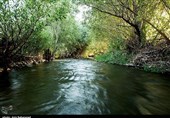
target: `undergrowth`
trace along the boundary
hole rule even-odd
[[[122,51],[117,50],[113,52],[108,52],[104,54],[95,56],[95,59],[100,62],[112,63],[113,64],[118,64],[122,65],[128,63],[130,59],[130,56],[126,54],[126,53]]]

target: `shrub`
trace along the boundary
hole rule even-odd
[[[104,54],[100,55],[97,55],[95,58],[97,61],[110,63],[123,65],[124,64],[128,63],[129,61],[129,57],[125,52],[118,50],[113,51],[115,52],[108,52]]]

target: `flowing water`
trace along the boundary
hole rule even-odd
[[[73,114],[71,115],[80,114],[86,115],[97,114],[156,114],[170,114],[170,82],[169,77],[160,74],[156,74],[144,72],[139,70],[127,67],[108,64],[106,64],[88,60],[78,60],[70,59],[68,60],[61,60],[48,63],[41,64],[30,68],[26,68],[19,70],[13,70],[9,75],[9,81],[4,77],[5,82],[1,82],[0,91],[0,114],[23,115],[44,115]],[[2,80],[2,76],[0,79]]]

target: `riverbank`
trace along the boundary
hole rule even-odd
[[[28,56],[26,57],[25,58],[25,59],[20,61],[11,63],[9,66],[8,71],[10,71],[12,69],[17,69],[25,67],[32,67],[33,65],[37,65],[46,61],[41,57],[43,56]],[[3,72],[3,68],[0,68],[0,73],[2,73]]]
[[[134,66],[144,69],[146,71],[148,71],[160,73],[170,73],[170,49],[168,48],[157,48],[153,47],[151,48],[147,48],[143,49],[133,57],[131,62],[135,65]]]
[[[138,51],[138,53],[134,54],[128,54],[124,52],[120,51],[109,52],[105,54],[101,55],[95,56],[94,60],[101,62],[109,63],[114,64],[121,65],[125,66],[132,67],[143,70],[149,72],[159,73],[166,74],[170,75],[170,49],[168,48],[160,48],[152,47],[150,48],[144,48]]]
[[[10,65],[12,69],[13,68],[19,68],[28,67],[32,67],[33,65],[37,65],[41,63],[45,62],[45,60],[41,58],[37,57],[30,57],[30,59],[29,60],[17,62]]]
[[[142,66],[138,66],[133,63],[128,63],[122,64],[118,63],[108,62],[101,61],[94,59],[88,59],[90,60],[94,60],[98,62],[111,63],[109,64],[124,66],[134,68],[148,72],[154,73],[158,73],[163,74],[170,75],[170,71],[169,68],[166,69],[163,67],[160,68],[159,66],[154,66],[156,65],[152,66],[154,65]],[[164,70],[160,70],[163,68],[164,68]]]
[[[135,55],[131,55],[127,56],[124,54],[119,54],[116,59],[112,55],[108,55],[106,54],[103,59],[103,55],[98,55],[98,58],[97,56],[86,58],[79,56],[81,57],[75,59],[83,59],[94,60],[100,62],[110,63],[111,64],[124,66],[131,67],[142,70],[149,72],[158,73],[166,74],[170,75],[170,55],[162,57],[163,53],[166,51],[164,50],[154,50],[156,51],[144,50],[144,49]],[[28,57],[30,58],[26,61],[22,61],[14,63],[11,65],[10,65],[11,67],[16,69],[26,67],[32,67],[33,65],[37,65],[46,61],[42,58],[38,57]],[[0,74],[3,70],[2,67],[1,69],[0,67]],[[163,51],[165,51],[164,52],[160,52]],[[58,60],[57,58],[56,60]],[[109,57],[110,56],[112,57]],[[118,61],[115,61],[116,60]]]

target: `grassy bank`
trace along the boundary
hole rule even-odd
[[[118,50],[113,52],[108,52],[104,54],[95,56],[95,60],[101,62],[109,63],[114,64],[129,66],[132,66],[136,68],[141,69],[148,72],[161,73],[170,73],[170,63],[169,59],[170,57],[166,55],[165,56],[161,56],[164,54],[159,51],[160,53],[155,54],[153,53],[146,53],[146,50],[140,51],[139,53],[135,54],[128,54],[125,52]],[[152,52],[151,50],[150,52]]]
[[[124,65],[128,63],[130,63],[130,58],[131,60],[130,56],[125,53],[126,52],[120,51],[115,51],[113,52],[108,52],[104,54],[95,56],[95,58],[97,61],[109,63],[116,64]]]

